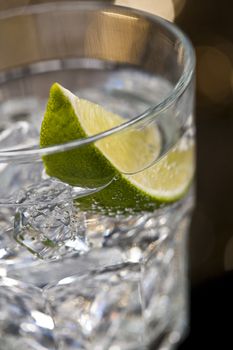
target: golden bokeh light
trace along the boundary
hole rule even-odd
[[[233,66],[230,57],[223,51],[213,46],[199,46],[196,51],[197,55],[197,86],[198,92],[208,98],[213,102],[217,103],[221,103],[228,99],[231,94],[231,77],[233,70]]]
[[[170,21],[174,21],[175,15],[174,5],[172,0],[115,0],[115,4],[118,5],[127,6],[129,7],[138,9],[149,12],[162,17]]]

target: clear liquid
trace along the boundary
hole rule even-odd
[[[155,341],[158,349],[164,345],[171,349],[183,334],[185,322],[185,248],[186,234],[192,203],[191,192],[179,202],[148,213],[107,216],[100,214],[80,211],[73,203],[73,198],[89,194],[81,188],[74,188],[55,179],[49,179],[44,172],[42,163],[29,163],[23,164],[0,164],[1,194],[0,221],[0,274],[21,281],[16,283],[3,278],[0,293],[5,317],[0,320],[0,333],[5,340],[4,349],[14,349],[17,340],[18,348],[73,350],[78,349],[121,349],[141,349]],[[40,125],[48,94],[44,87],[50,82],[58,81],[80,96],[98,103],[126,118],[132,118],[168,95],[171,87],[166,81],[127,69],[121,69],[111,72],[81,69],[42,74],[14,80],[2,85],[2,94],[5,98],[1,105],[0,148],[35,148],[38,144]],[[163,116],[158,122],[166,149],[174,141],[171,135],[182,135],[175,122],[171,125],[167,123],[168,119]],[[191,142],[193,134],[192,125],[188,122],[181,138],[185,144]],[[20,302],[15,302],[16,294]]]

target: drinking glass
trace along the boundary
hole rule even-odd
[[[186,247],[188,231],[194,200],[191,182],[178,196],[172,186],[177,178],[185,181],[192,176],[194,169],[194,144],[193,109],[194,86],[193,79],[195,61],[192,46],[183,33],[171,23],[152,15],[135,10],[99,2],[72,2],[67,1],[13,9],[0,13],[0,277],[0,325],[1,349],[69,350],[80,349],[102,350],[157,349],[173,349],[187,331],[187,306]],[[122,123],[109,130],[65,143],[40,148],[40,129],[51,85],[57,82],[77,95],[98,104],[122,117]],[[81,155],[88,147],[107,141],[112,148],[117,139],[135,132],[142,132],[156,130],[160,145],[159,150],[151,144],[150,158],[145,157],[146,149],[139,145],[127,158],[119,172],[97,169],[93,174],[77,172],[75,183],[71,184],[58,176],[49,176],[44,167],[44,159],[61,154],[65,160],[70,151]],[[109,197],[114,206],[88,205],[83,204],[110,189],[113,182],[124,176],[128,179],[138,176],[143,180],[151,167],[162,168],[161,176],[153,182],[163,183],[163,170],[166,174],[168,189],[160,193],[167,198],[140,208],[137,202],[125,207],[117,193]],[[168,167],[166,160],[178,151],[179,155],[187,151],[188,160],[174,159]],[[172,196],[166,197],[170,184],[173,189]],[[139,162],[131,162],[136,152],[139,156]]]

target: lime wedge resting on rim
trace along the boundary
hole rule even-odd
[[[137,211],[150,211],[164,204],[173,202],[181,198],[187,192],[193,176],[193,147],[183,147],[179,143],[164,156],[150,167],[144,168],[152,163],[159,154],[161,145],[160,134],[157,128],[154,124],[139,128],[131,127],[107,137],[102,138],[95,142],[71,150],[44,156],[43,159],[45,168],[48,175],[55,177],[71,185],[86,187],[103,187],[100,191],[76,200],[78,204],[88,209],[102,209],[110,212],[130,210]],[[40,140],[40,146],[45,147],[60,144],[79,139],[83,139],[107,130],[124,123],[125,119],[104,109],[100,106],[88,101],[79,98],[57,83],[54,83],[51,88],[47,107],[41,127]],[[143,170],[131,175],[133,169],[143,169]]]

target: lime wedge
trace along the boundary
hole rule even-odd
[[[152,210],[165,203],[173,202],[181,198],[189,188],[193,175],[193,146],[186,147],[181,143],[177,145],[158,161],[151,165],[160,154],[161,142],[160,133],[155,125],[148,124],[137,128],[131,127],[95,142],[75,149],[43,157],[45,168],[48,175],[56,177],[63,181],[75,186],[97,188],[103,185],[103,189],[93,194],[78,200],[79,204],[89,209],[105,210],[111,212],[130,210],[137,211],[145,211]],[[80,99],[55,82],[51,88],[46,112],[41,126],[40,143],[41,147],[64,143],[78,139],[82,139],[99,133],[124,123],[125,119],[104,109],[100,106],[85,100]]]

